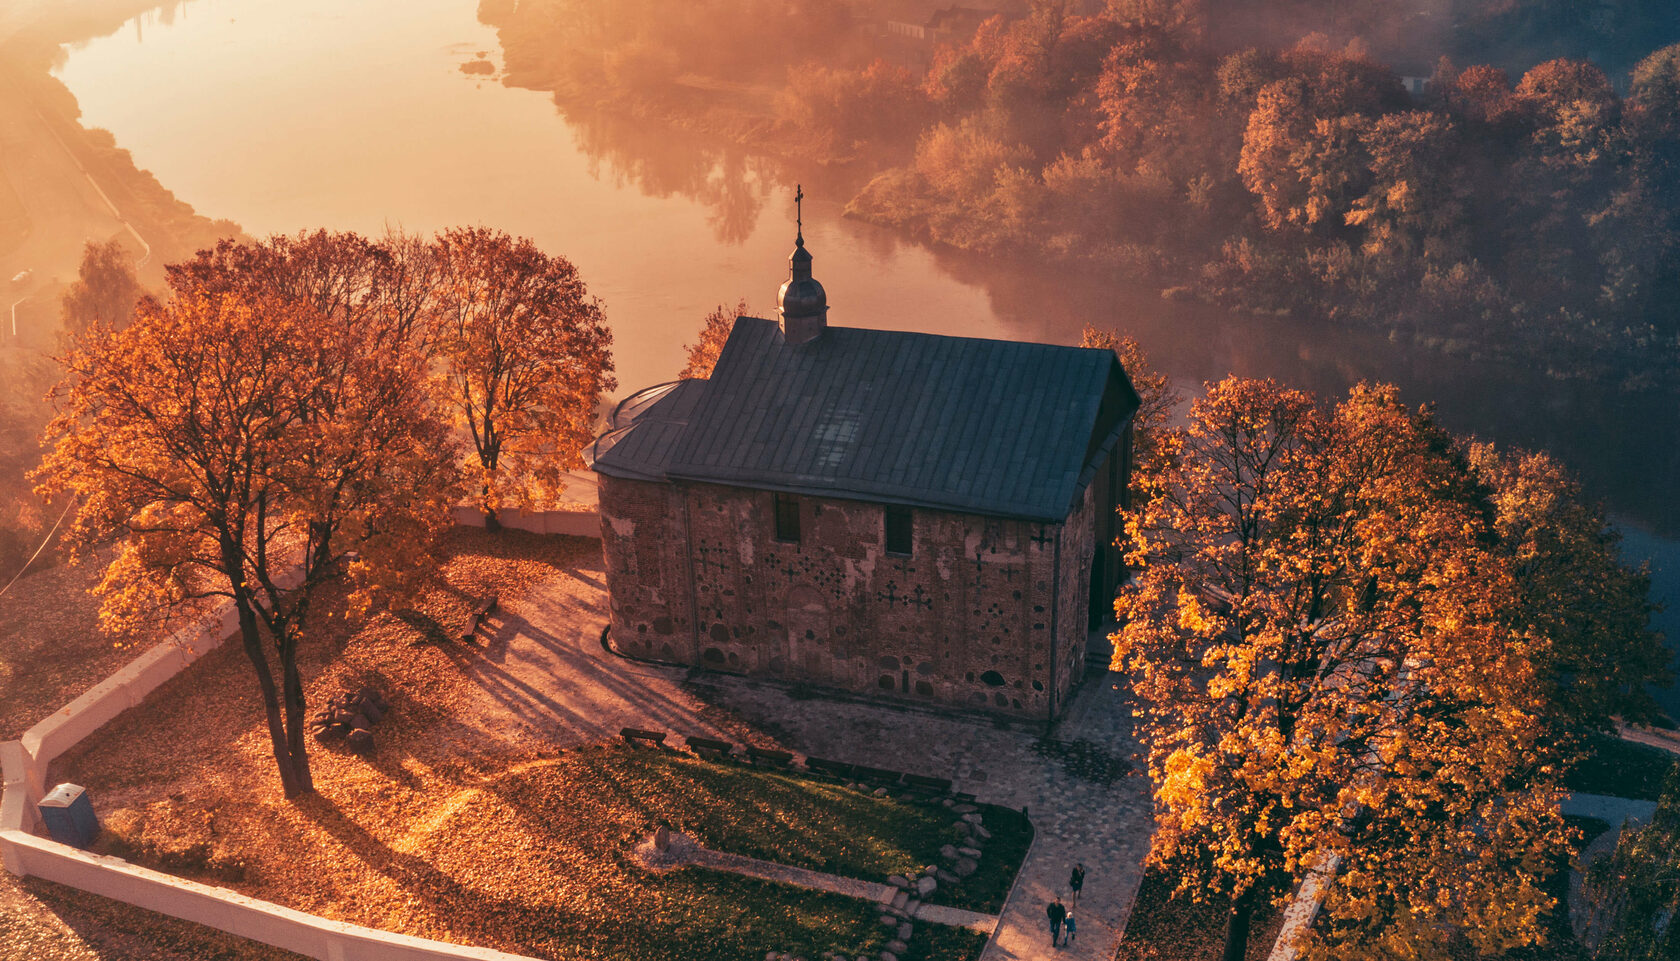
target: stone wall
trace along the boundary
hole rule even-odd
[[[911,556],[885,552],[883,507],[869,502],[801,497],[800,543],[775,541],[772,493],[706,484],[665,484],[601,477],[601,523],[615,644],[624,652],[735,673],[807,682],[857,693],[1043,719],[1060,709],[1082,672],[1094,510],[1089,490],[1066,530],[1064,526],[916,509]]]
[[[1097,504],[1097,486],[1088,484],[1061,531],[1057,613],[1056,662],[1058,684],[1053,713],[1059,713],[1084,673],[1090,613],[1091,572],[1095,548]]]

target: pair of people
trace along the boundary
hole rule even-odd
[[[1047,908],[1047,914],[1050,924],[1053,947],[1072,942],[1076,937],[1077,923],[1073,915],[1062,902],[1059,895]],[[1069,884],[1075,906],[1077,906],[1085,875],[1085,870],[1082,863],[1076,863],[1070,875]],[[1064,926],[1066,930],[1066,938],[1062,941],[1061,936]]]
[[[1047,908],[1051,931],[1053,947],[1070,944],[1075,940],[1077,932],[1077,924],[1074,914],[1065,907],[1059,896]],[[1061,936],[1065,927],[1065,939]]]

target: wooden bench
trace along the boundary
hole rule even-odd
[[[977,801],[976,795],[966,792],[958,792],[952,791],[949,796],[954,800],[961,803],[973,803]]]
[[[704,757],[727,757],[731,755],[735,745],[730,742],[700,736],[688,735],[685,739],[687,745],[691,751]]]
[[[746,752],[752,763],[772,767],[785,768],[791,764],[793,757],[792,753],[786,751],[748,746]]]
[[[650,747],[661,748],[667,736],[665,732],[648,731],[629,727],[621,728],[621,735],[625,741],[633,746],[640,744],[645,744]]]
[[[814,757],[806,757],[805,766],[807,770],[816,773],[838,778],[847,778],[851,776],[854,768],[851,764]]]
[[[950,793],[953,786],[953,779],[927,776],[910,773],[905,773],[904,778],[905,782],[910,788],[918,793],[930,795],[944,795]]]
[[[471,614],[461,635],[461,641],[466,642],[472,642],[476,637],[479,626],[498,608],[499,600],[498,596],[493,596]]]
[[[902,772],[859,765],[854,765],[853,773],[857,780],[881,786],[890,786],[898,784],[903,777]]]

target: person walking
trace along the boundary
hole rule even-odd
[[[1073,911],[1069,911],[1066,916],[1064,923],[1065,936],[1063,941],[1064,945],[1070,945],[1075,941],[1077,930],[1077,926],[1075,916]]]
[[[1068,913],[1059,896],[1047,907],[1047,914],[1049,921],[1053,947],[1059,946],[1059,942],[1062,926]]]
[[[1077,907],[1085,876],[1085,870],[1082,863],[1076,863],[1071,873],[1069,881],[1074,906]]]

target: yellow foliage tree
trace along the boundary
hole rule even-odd
[[[610,350],[611,338],[598,303],[567,259],[544,254],[532,241],[484,228],[461,228],[443,232],[435,242],[440,284],[434,318],[436,343],[441,359],[445,398],[472,439],[482,479],[480,490],[488,526],[496,527],[496,511],[507,504],[539,506],[561,492],[565,470],[582,466],[580,451],[594,436],[600,395],[616,387]]]
[[[1453,937],[1489,953],[1539,941],[1551,901],[1541,883],[1565,840],[1546,740],[1546,703],[1536,661],[1549,643],[1521,615],[1524,593],[1490,532],[1484,493],[1458,446],[1423,413],[1400,405],[1392,388],[1359,388],[1333,410],[1269,381],[1229,379],[1193,405],[1187,427],[1167,432],[1138,510],[1128,521],[1128,562],[1137,573],[1117,603],[1116,663],[1132,675],[1157,795],[1151,862],[1174,870],[1189,896],[1228,895],[1233,906],[1224,957],[1242,958],[1254,910],[1328,857],[1339,858],[1307,956],[1347,958],[1444,958]]]
[[[733,307],[721,303],[702,320],[698,342],[684,346],[688,353],[687,362],[679,376],[684,379],[709,377],[733,328],[736,319],[747,314],[748,308],[746,300],[742,299]]]
[[[351,605],[362,610],[379,591],[403,590],[424,567],[420,559],[448,523],[448,507],[456,495],[455,455],[445,424],[433,414],[423,361],[385,314],[360,314],[359,323],[324,314],[310,303],[284,295],[258,301],[234,288],[256,287],[250,275],[219,269],[213,253],[173,276],[179,294],[165,302],[142,300],[131,325],[121,330],[95,324],[65,358],[62,413],[48,427],[52,449],[35,475],[41,494],[79,497],[72,541],[79,554],[114,537],[119,548],[98,590],[103,595],[102,624],[114,632],[154,627],[164,619],[209,614],[217,604],[229,601],[238,614],[239,636],[257,677],[284,794],[291,799],[314,790],[305,742],[305,695],[296,657],[312,613],[318,613],[328,583],[347,578]],[[267,258],[263,248],[224,249],[220,266]]]

